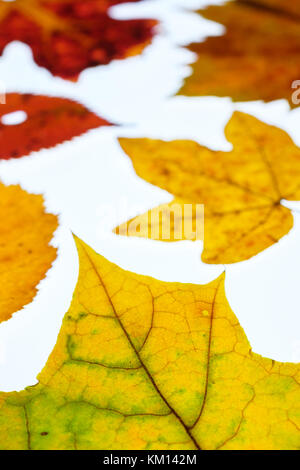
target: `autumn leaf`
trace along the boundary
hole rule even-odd
[[[106,64],[115,59],[122,59],[140,53],[153,37],[156,21],[150,19],[118,20],[111,18],[107,10],[113,5],[125,2],[125,0],[18,0],[11,2],[0,0],[0,54],[2,53],[6,45],[15,40],[22,41],[30,46],[37,64],[48,69],[52,74],[67,79],[75,80],[82,71],[88,67]],[[141,0],[126,0],[127,3]]]
[[[33,151],[37,151],[43,148],[49,148],[81,134],[91,129],[103,126],[109,126],[111,124],[90,111],[80,104],[71,100],[60,98],[27,94],[10,93],[6,95],[6,104],[0,105],[0,160],[5,159],[18,158],[28,154]],[[14,125],[9,125],[5,124],[4,118],[12,113],[22,110],[25,114],[25,121]]]
[[[49,244],[57,227],[57,217],[44,211],[42,196],[30,194],[23,190],[18,186],[6,186],[0,183],[0,217],[1,221],[0,230],[0,322],[8,320],[14,312],[18,311],[25,305],[31,302],[36,294],[38,284],[45,276],[56,256],[56,249]]]
[[[300,0],[289,2],[283,0],[235,0],[220,6],[210,6],[198,12],[205,18],[220,23],[226,27],[224,34],[220,36],[207,38],[204,42],[191,44],[188,49],[197,54],[196,62],[192,66],[192,75],[186,79],[184,84],[178,94],[187,96],[197,96],[214,95],[222,97],[229,96],[235,101],[263,100],[267,102],[278,99],[287,99],[292,107],[296,105],[292,101],[292,82],[300,78],[300,67],[298,59],[300,51]]]
[[[81,241],[77,240],[80,263],[79,278],[71,306],[64,319],[57,343],[45,367],[38,377],[40,383],[21,392],[0,393],[0,449],[135,449],[298,449],[300,445],[300,370],[299,365],[276,362],[253,353],[244,333],[226,300],[224,288],[224,276],[206,285],[168,283],[124,271],[96,253]]]
[[[287,2],[284,0],[237,0],[241,3],[244,3],[250,5],[273,10],[279,13],[285,13],[294,15],[299,16],[300,10],[300,0],[293,0],[293,2]]]
[[[174,205],[204,204],[205,215],[204,226],[204,250],[202,256],[203,262],[226,264],[246,260],[272,245],[289,232],[293,225],[293,217],[289,209],[282,205],[282,200],[300,200],[300,150],[283,130],[266,124],[251,116],[240,112],[235,112],[225,128],[226,139],[234,145],[231,152],[213,151],[192,141],[178,141],[168,142],[146,139],[120,139],[121,146],[131,159],[138,175],[148,181],[173,194],[176,198],[170,203],[156,208],[154,212],[163,211],[167,206],[172,211]],[[151,233],[162,233],[160,225],[164,223],[164,218],[153,220],[151,212],[123,224],[114,231],[119,234],[131,234],[131,224],[138,225],[149,224],[152,231],[133,232],[133,236],[144,236],[156,239]],[[181,239],[196,240],[194,232],[187,226]],[[174,241],[174,229],[171,225],[170,237],[158,237],[164,241]]]

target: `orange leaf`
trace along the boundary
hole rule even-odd
[[[43,148],[49,148],[72,138],[94,128],[111,125],[110,123],[91,112],[82,105],[70,100],[66,99],[26,94],[11,93],[6,96],[6,104],[0,106],[0,155],[0,159],[18,158],[28,154],[33,151],[37,151]],[[1,122],[1,118],[6,115],[17,111],[24,111],[27,115],[27,119],[22,123],[14,125],[7,125]]]
[[[14,40],[22,41],[31,47],[34,58],[38,65],[45,67],[54,75],[73,80],[77,78],[80,72],[88,67],[106,64],[115,59],[121,59],[138,53],[150,42],[153,35],[153,27],[158,23],[152,19],[116,20],[110,17],[107,11],[110,6],[126,2],[124,0],[18,0],[12,2],[0,1],[0,55],[5,46]],[[127,2],[141,0],[125,0]]]
[[[0,183],[0,217],[1,221],[0,230],[0,322],[8,320],[14,313],[33,300],[37,290],[37,285],[44,277],[56,257],[56,249],[49,244],[57,227],[57,216],[45,213],[42,196],[30,194],[23,190],[18,186],[6,186]]]
[[[296,105],[292,100],[292,83],[300,77],[300,67],[298,58],[300,53],[300,1],[287,2],[283,0],[237,0],[218,6],[211,6],[198,12],[205,18],[220,23],[225,26],[226,30],[222,36],[212,37],[207,38],[204,42],[191,44],[188,48],[198,56],[192,67],[193,73],[189,76],[178,94],[188,96],[198,96],[213,95],[223,97],[229,96],[235,101],[263,100],[267,102],[278,99],[287,99],[292,107]]]

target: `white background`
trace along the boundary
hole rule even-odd
[[[202,98],[173,97],[181,85],[184,77],[190,74],[189,64],[194,60],[194,55],[180,46],[203,39],[208,35],[222,35],[223,27],[203,19],[191,10],[216,1],[184,0],[149,0],[136,4],[120,5],[110,10],[115,18],[149,17],[158,18],[161,22],[156,38],[141,56],[84,71],[76,84],[51,76],[50,72],[34,64],[30,48],[20,43],[10,43],[0,61],[0,80],[5,83],[8,91],[33,92],[76,99],[100,115],[124,126],[98,129],[49,150],[44,150],[21,159],[0,162],[0,179],[8,184],[18,183],[29,192],[44,194],[47,210],[60,215],[60,227],[56,233],[54,243],[59,249],[59,255],[46,279],[40,283],[39,292],[33,302],[7,322],[0,324],[0,391],[20,390],[36,382],[36,376],[44,365],[56,341],[62,319],[70,304],[78,273],[78,259],[71,233],[71,230],[100,253],[123,268],[163,280],[199,283],[209,282],[223,272],[224,266],[210,266],[201,262],[202,242],[181,242],[170,244],[148,240],[118,237],[111,233],[112,226],[124,221],[124,214],[115,220],[107,220],[107,207],[121,209],[125,204],[134,215],[172,199],[171,195],[137,177],[128,158],[120,149],[116,136],[137,136],[169,139],[188,138],[214,149],[230,150],[231,146],[224,137],[224,126],[235,109],[243,110],[284,129],[300,144],[300,108],[290,112],[287,102],[282,100],[267,104],[260,102],[233,104],[229,98],[206,97]],[[280,361],[300,361],[300,242],[300,213],[295,212],[295,225],[293,230],[277,244],[247,262],[226,266],[226,290],[229,301],[256,352]],[[300,211],[300,203],[289,203],[289,207]]]

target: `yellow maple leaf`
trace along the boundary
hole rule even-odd
[[[224,288],[224,276],[206,285],[196,285],[164,282],[125,271],[114,265],[77,239],[80,264],[79,279],[70,308],[66,315],[55,347],[38,379],[38,384],[23,391],[0,394],[0,449],[262,449],[298,449],[300,445],[300,365],[276,362],[253,353],[244,333],[226,300]]]
[[[285,98],[289,101],[291,107],[295,107],[292,97],[292,83],[300,77],[300,68],[298,59],[300,51],[300,1],[287,2],[286,0],[234,0],[221,5],[213,5],[199,11],[204,18],[224,25],[226,29],[223,35],[214,37],[209,37],[202,42],[190,44],[187,48],[196,54],[196,60],[192,65],[192,74],[185,81],[178,94],[188,96],[197,96],[214,95],[222,97],[229,96],[235,101],[263,100],[267,102],[273,100]]]
[[[1,221],[0,230],[0,322],[8,320],[13,313],[32,301],[36,293],[38,284],[44,277],[56,257],[56,249],[49,244],[57,227],[57,217],[51,214],[45,213],[42,196],[30,194],[23,190],[18,186],[6,186],[0,183],[0,217]]]
[[[235,112],[225,128],[226,139],[234,145],[231,152],[213,151],[192,141],[175,141],[169,142],[146,139],[120,139],[121,146],[131,159],[138,175],[148,181],[174,194],[175,198],[172,202],[154,209],[155,218],[151,211],[119,226],[115,229],[116,233],[159,239],[163,241],[178,241],[182,229],[175,226],[179,218],[176,211],[169,237],[162,235],[162,225],[168,225],[166,221],[174,205],[183,207],[182,214],[183,218],[185,205],[204,204],[205,213],[204,228],[204,250],[202,256],[203,262],[226,264],[246,260],[269,247],[290,231],[293,226],[293,217],[290,210],[282,205],[282,200],[300,200],[300,150],[283,130],[266,124],[251,116],[240,112]],[[183,223],[182,239],[194,240],[199,239],[189,225]],[[148,228],[145,230],[131,230],[132,224],[134,229],[138,225]],[[157,214],[160,210],[162,215],[159,220]]]

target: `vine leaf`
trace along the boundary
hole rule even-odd
[[[300,51],[300,1],[287,2],[283,0],[234,0],[220,6],[210,6],[197,12],[205,18],[223,24],[227,30],[220,36],[209,37],[203,42],[190,44],[187,48],[196,54],[196,60],[192,67],[192,75],[187,78],[178,94],[188,96],[198,96],[213,95],[223,97],[229,96],[235,101],[263,100],[267,102],[278,99],[287,99],[292,107],[296,106],[292,98],[293,94],[292,83],[300,77],[300,68],[298,58]]]
[[[110,263],[77,238],[80,267],[79,278],[71,306],[64,319],[57,343],[45,367],[38,377],[40,383],[21,392],[0,393],[0,449],[167,449],[295,449],[300,447],[300,410],[299,365],[278,363],[253,353],[243,331],[227,302],[224,289],[224,275],[207,285],[167,283],[125,271]]]
[[[282,205],[283,200],[300,200],[300,150],[283,130],[264,123],[250,115],[235,111],[225,129],[225,134],[228,140],[234,146],[231,152],[213,151],[192,141],[175,141],[169,142],[146,139],[120,139],[121,146],[131,159],[138,175],[146,180],[173,194],[176,198],[170,203],[154,209],[154,214],[161,210],[163,217],[159,219],[153,217],[153,210],[114,229],[116,233],[158,239],[151,234],[159,234],[158,240],[167,241],[174,241],[174,231],[178,234],[177,225],[182,223],[184,229],[181,239],[196,240],[195,231],[183,224],[184,210],[175,214],[175,223],[171,224],[170,236],[161,236],[165,212],[168,217],[174,206],[197,204],[204,204],[205,217],[204,224],[204,249],[202,258],[205,263],[228,264],[247,260],[277,242],[293,228],[293,217],[290,210]],[[131,224],[149,226],[147,230],[131,231]]]
[[[32,152],[51,147],[80,135],[91,129],[111,125],[109,122],[99,117],[77,102],[68,99],[38,95],[26,94],[10,93],[6,95],[6,103],[0,106],[0,160],[3,159],[19,158]],[[25,120],[14,125],[6,124],[5,118],[15,113],[22,111],[25,115]]]
[[[15,40],[26,43],[31,47],[34,59],[38,65],[46,68],[54,75],[59,76],[65,79],[76,80],[81,72],[86,68],[110,63],[113,59],[121,59],[138,54],[151,42],[157,22],[151,19],[117,20],[110,17],[108,10],[112,5],[137,1],[141,0],[16,0],[12,2],[0,0],[0,53],[1,55],[6,45]]]
[[[57,253],[55,248],[49,244],[57,227],[57,219],[55,215],[46,213],[43,204],[43,196],[30,194],[23,190],[18,186],[6,186],[0,183],[0,217],[1,221],[0,230],[0,322],[8,320],[14,313],[32,301],[37,291],[37,285],[45,276],[56,257]]]

